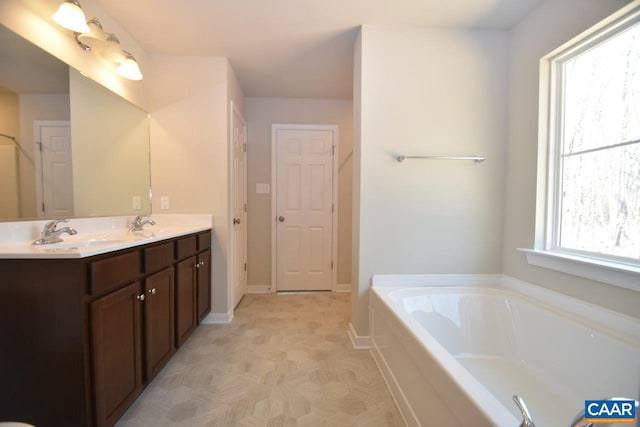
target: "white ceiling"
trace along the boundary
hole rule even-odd
[[[228,57],[246,95],[266,97],[352,98],[353,47],[358,27],[363,24],[460,27],[508,29],[524,17],[540,0],[263,0],[96,0],[99,4],[131,34],[148,53],[224,56]]]

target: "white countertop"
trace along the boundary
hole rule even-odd
[[[117,217],[72,219],[64,225],[77,229],[77,234],[72,236],[67,234],[62,235],[63,242],[44,245],[32,245],[33,241],[40,237],[40,230],[47,221],[30,221],[0,224],[0,259],[14,259],[18,258],[45,259],[83,258],[119,250],[130,248],[207,230],[212,228],[212,217],[208,215],[153,215],[155,225],[145,225],[143,232],[130,232],[129,227],[133,217]]]

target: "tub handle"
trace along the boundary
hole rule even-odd
[[[512,395],[513,399],[516,404],[521,412],[523,419],[522,424],[521,422],[520,427],[535,427],[532,417],[527,407],[523,398],[517,395]]]

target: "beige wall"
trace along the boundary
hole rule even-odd
[[[149,155],[149,129],[147,113],[74,70],[70,70],[70,96],[72,155],[74,215],[79,217],[146,213],[150,212],[149,190],[150,186]],[[133,210],[133,197],[141,197],[141,210]]]
[[[233,309],[229,305],[229,291],[230,277],[228,273],[230,238],[229,195],[229,157],[228,142],[229,102],[232,98],[242,111],[243,107],[243,96],[226,58],[169,56],[154,56],[150,57],[150,72],[148,77],[151,132],[151,157],[153,200],[153,213],[179,213],[212,214],[214,222],[212,311],[217,314],[227,314]],[[160,199],[164,196],[169,197],[170,210],[160,210]]]
[[[250,97],[246,99],[247,109],[248,137],[248,288],[271,286],[271,194],[256,194],[256,183],[271,183],[271,124],[314,124],[337,125],[339,129],[339,164],[338,177],[339,183],[338,206],[338,284],[350,284],[351,268],[351,224],[352,136],[352,100],[274,98],[256,98]]]
[[[0,218],[16,218],[19,214],[18,181],[18,170],[17,149],[13,141],[4,137],[0,137]],[[0,133],[18,138],[19,118],[19,105],[18,94],[6,92],[0,93]]]
[[[511,31],[509,83],[509,131],[506,179],[503,257],[503,270],[507,274],[589,302],[601,305],[640,318],[640,293],[528,265],[524,255],[516,248],[533,248],[534,240],[536,192],[536,170],[537,166],[539,59],[629,2],[620,0],[605,1],[593,0],[547,0],[540,5]]]
[[[36,191],[36,182],[35,159],[37,152],[35,147],[36,137],[34,133],[34,120],[57,120],[66,121],[70,120],[70,105],[69,94],[64,94],[26,94],[20,95],[20,124],[19,139],[22,149],[18,154],[19,158],[20,202],[20,212],[22,218],[36,218],[38,214]]]
[[[360,213],[353,221],[359,221],[359,271],[353,287],[359,299],[351,320],[358,335],[368,335],[367,292],[374,274],[446,273],[501,273],[502,221],[507,109],[507,67],[508,41],[506,31],[376,27],[365,25],[362,29],[360,175]],[[398,164],[395,157],[401,154],[485,155],[486,162],[410,160]]]

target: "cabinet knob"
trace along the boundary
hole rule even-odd
[[[283,216],[279,216],[278,219],[279,222],[283,222],[285,221],[285,217]]]
[[[156,292],[156,288],[153,288],[149,290],[148,293],[154,295],[155,295],[157,291]]]
[[[144,301],[145,299],[145,295],[143,294],[136,296],[136,300],[137,299],[141,301]]]
[[[241,222],[240,218],[234,218],[233,220],[233,224],[235,225],[239,225]]]

